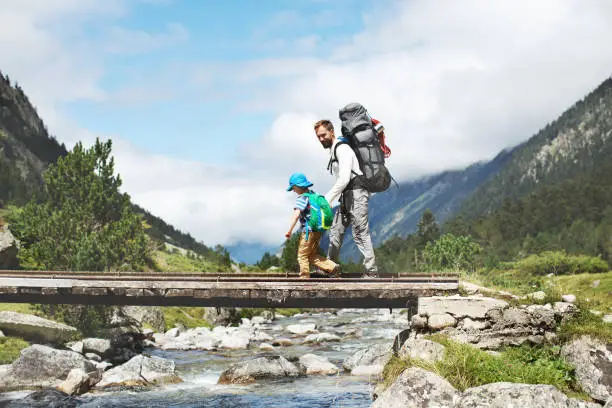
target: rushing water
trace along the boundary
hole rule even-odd
[[[221,373],[231,364],[259,354],[257,343],[253,343],[254,349],[233,351],[225,350],[213,352],[195,350],[189,351],[167,351],[156,349],[147,349],[146,353],[174,360],[178,374],[184,380],[182,383],[141,391],[123,391],[87,394],[79,398],[81,408],[141,407],[145,408],[178,407],[185,408],[208,407],[298,408],[339,407],[354,408],[371,406],[371,395],[375,384],[374,379],[348,375],[344,373],[328,376],[315,375],[282,381],[264,381],[246,386],[216,384]],[[388,310],[340,310],[338,314],[324,313],[281,318],[264,327],[266,332],[275,338],[292,338],[294,346],[280,347],[274,351],[290,359],[309,353],[326,357],[340,368],[344,359],[365,346],[380,343],[391,343],[394,337],[405,325],[406,316],[395,311],[391,316]],[[316,323],[319,331],[338,334],[344,340],[314,345],[300,344],[301,336],[294,337],[284,329],[288,325],[298,323]]]

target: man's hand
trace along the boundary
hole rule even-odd
[[[285,235],[285,236],[288,240],[291,236],[292,234],[292,231],[288,231]]]

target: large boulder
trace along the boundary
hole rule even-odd
[[[409,358],[422,360],[426,362],[434,363],[444,358],[445,347],[438,343],[427,339],[409,338],[401,347],[398,353],[400,358]]]
[[[20,337],[33,342],[50,343],[58,344],[66,342],[78,334],[77,329],[73,327],[33,315],[7,311],[2,311],[0,314],[0,328],[6,335]]]
[[[122,365],[111,369],[105,372],[102,377],[101,381],[96,384],[94,388],[103,388],[115,386],[133,386],[167,384],[172,383],[177,383],[182,381],[176,373],[174,361],[158,357],[150,357],[138,355]]]
[[[422,407],[453,408],[460,394],[452,385],[442,378],[430,372],[420,368],[413,367],[405,370],[388,389],[381,393],[371,407],[374,408],[413,408]]]
[[[164,315],[160,307],[156,306],[122,306],[122,312],[127,316],[137,321],[142,325],[148,325],[158,332],[165,332],[166,328],[166,324]]]
[[[465,390],[460,399],[455,406],[457,408],[474,408],[479,407],[502,408],[512,407],[531,408],[539,408],[543,407],[552,408],[601,408],[600,404],[588,403],[581,400],[569,398],[555,387],[550,385],[509,383],[505,382],[493,383]]]
[[[374,345],[360,350],[351,356],[344,360],[342,365],[345,370],[349,371],[354,375],[378,375],[382,374],[383,369],[386,364],[391,358],[393,352],[391,344],[383,344]]]
[[[473,296],[464,297],[457,295],[453,296],[443,296],[425,297],[419,298],[418,309],[418,313],[430,316],[438,314],[443,314],[447,313],[456,318],[463,318],[468,317],[472,319],[483,319],[489,311],[493,309],[503,309],[508,307],[508,302],[499,299]]]
[[[19,247],[19,244],[10,231],[7,227],[0,225],[0,269],[13,269],[17,267],[19,263],[18,260],[17,255]]]
[[[333,364],[325,357],[319,356],[312,354],[307,354],[299,357],[299,363],[302,368],[304,373],[308,375],[317,374],[323,375],[336,374],[339,372],[339,368]]]
[[[299,369],[285,358],[276,354],[271,356],[265,356],[256,358],[235,364],[223,372],[218,380],[218,384],[249,384],[261,379],[273,379],[299,377],[300,373]]]
[[[605,402],[612,397],[612,345],[606,345],[600,341],[587,336],[583,336],[563,346],[561,350],[561,355],[570,363],[576,367],[576,376],[583,389],[594,399],[603,402]]]
[[[12,363],[8,368],[3,369],[4,373],[0,377],[0,390],[25,389],[57,386],[64,380],[65,380],[72,369],[80,369],[86,373],[90,373],[96,371],[95,365],[80,354],[70,350],[59,350],[43,345],[33,345],[22,350],[19,358]]]
[[[220,307],[218,308],[213,307],[209,308],[204,308],[203,319],[214,326],[224,326],[240,322],[240,316],[239,311],[235,308],[224,308]]]

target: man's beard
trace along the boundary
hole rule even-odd
[[[332,147],[332,141],[330,140],[323,140],[325,141],[321,141],[322,146],[327,149]]]

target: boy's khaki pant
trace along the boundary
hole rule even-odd
[[[334,261],[330,260],[323,256],[318,255],[319,245],[322,233],[310,231],[308,237],[308,241],[306,241],[306,236],[305,231],[301,233],[297,254],[297,258],[300,269],[300,277],[305,278],[310,278],[310,264],[313,263],[318,268],[328,273],[333,271],[337,264]]]

